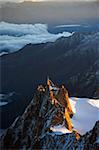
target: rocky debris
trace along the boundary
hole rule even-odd
[[[88,133],[82,137],[81,137],[77,131],[73,131],[73,126],[71,122],[71,117],[73,116],[73,112],[70,105],[68,95],[68,91],[64,88],[66,87],[62,86],[59,88],[52,84],[50,80],[49,79],[46,86],[40,85],[38,86],[37,90],[34,95],[34,97],[26,109],[22,116],[19,116],[14,122],[5,132],[1,137],[0,142],[0,146],[2,150],[5,149],[5,150],[12,149],[16,149],[43,150],[47,149],[52,150],[54,149],[57,150],[63,149],[64,150],[68,149],[69,150],[73,150],[74,148],[81,147],[86,150],[86,147],[90,148],[93,145],[90,143],[94,143],[95,148],[97,149],[98,131],[99,123],[97,122],[93,130]],[[54,127],[59,125],[64,126],[65,129],[69,131],[68,133],[55,133],[50,129]],[[86,141],[87,138],[87,143]]]
[[[46,148],[46,150],[50,149],[48,150],[61,150],[59,149],[66,150],[72,150],[73,148],[73,146],[75,143],[77,141],[74,133],[70,134],[60,135],[56,135],[52,136],[51,134],[47,134],[46,136],[41,139],[40,143],[40,147],[43,147],[40,149],[45,150]]]
[[[45,92],[45,88],[41,85],[39,85],[37,89],[39,92]]]

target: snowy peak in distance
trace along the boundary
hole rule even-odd
[[[12,147],[16,149],[48,149],[53,150],[53,146],[55,149],[57,148],[65,150],[68,145],[68,150],[75,148],[75,150],[79,147],[85,150],[85,147],[89,148],[94,146],[97,150],[98,146],[98,142],[99,143],[97,140],[99,137],[98,133],[99,125],[99,118],[97,114],[99,113],[99,99],[95,100],[96,99],[80,98],[75,98],[73,97],[69,98],[68,92],[64,86],[62,85],[58,87],[48,78],[47,83],[44,87],[44,85],[39,85],[35,93],[34,92],[34,97],[30,103],[25,110],[25,111],[21,117],[20,115],[1,137],[1,147],[4,149],[11,149]],[[92,141],[89,140],[90,136],[92,139]],[[10,140],[9,138],[10,135]]]

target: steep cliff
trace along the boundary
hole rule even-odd
[[[73,125],[71,121],[72,116],[73,117],[74,113],[72,109],[70,101],[69,102],[68,92],[63,85],[59,87],[56,87],[48,78],[47,84],[46,86],[40,85],[38,87],[36,92],[35,93],[34,97],[26,109],[22,116],[19,116],[14,122],[6,131],[2,136],[0,142],[0,146],[2,150],[5,149],[20,149],[41,150],[54,150],[52,149],[58,150],[62,149],[64,150],[68,149],[69,150],[80,148],[87,150],[86,149],[87,146],[90,149],[91,146],[92,148],[94,143],[96,149],[98,149],[98,143],[97,145],[99,134],[99,123],[97,122],[93,130],[82,136],[76,131],[73,129]]]

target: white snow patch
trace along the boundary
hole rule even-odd
[[[97,138],[95,143],[99,144],[99,138]]]
[[[9,103],[7,102],[0,102],[0,106],[7,105]]]
[[[59,91],[59,88],[58,88],[54,86],[49,86],[49,89],[52,90]]]
[[[63,125],[58,125],[56,126],[50,127],[50,131],[51,130],[55,133],[53,134],[60,135],[68,133],[71,133],[71,131],[70,131]]]
[[[72,106],[72,108],[75,114],[74,115],[72,119],[71,119],[75,130],[76,130],[82,135],[86,133],[86,132],[91,130],[94,126],[97,120],[98,122],[99,118],[99,99],[94,100],[96,99],[80,98],[70,98],[70,102]]]
[[[0,56],[7,54],[9,53],[7,52],[2,52],[1,51]]]

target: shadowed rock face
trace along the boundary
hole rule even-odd
[[[5,149],[5,150],[10,149],[35,149],[33,150],[48,149],[52,150],[55,149],[61,149],[66,150],[66,149],[70,150],[74,148],[76,149],[79,148],[83,150],[94,148],[95,145],[96,150],[98,150],[99,142],[98,140],[99,136],[99,130],[98,132],[99,127],[99,123],[98,121],[93,129],[93,130],[87,133],[83,136],[82,137],[76,132],[72,130],[71,133],[56,135],[58,134],[53,134],[51,130],[51,127],[56,125],[63,124],[69,129],[69,128],[68,124],[72,124],[71,123],[69,118],[69,121],[67,116],[65,116],[65,112],[64,108],[68,110],[67,112],[69,117],[70,117],[68,107],[68,101],[64,96],[59,99],[58,100],[58,96],[60,93],[61,88],[58,88],[57,94],[55,94],[56,91],[53,92],[53,99],[49,93],[53,90],[50,91],[48,87],[39,86],[36,92],[35,93],[34,97],[26,109],[22,116],[19,116],[14,122],[6,131],[2,136],[0,140],[0,146],[2,150]],[[53,102],[56,98],[57,102],[57,104],[55,100],[53,104]],[[66,101],[67,105],[64,105]],[[67,93],[65,88],[64,91]]]
[[[65,113],[65,108],[70,108],[69,107],[68,102],[65,96],[61,97],[61,99],[56,98],[54,97],[58,97],[59,94],[60,96],[60,90],[62,90],[58,88],[57,90],[57,94],[56,95],[54,90],[53,95],[53,99],[50,95],[51,90],[50,92],[48,85],[44,88],[43,86],[39,86],[38,89],[35,94],[33,99],[28,106],[22,116],[17,118],[10,128],[8,129],[2,137],[1,142],[1,147],[5,149],[7,148],[11,149],[12,148],[18,148],[16,149],[22,148],[23,150],[24,146],[26,148],[31,148],[33,149],[40,146],[40,139],[41,139],[48,134],[48,136],[51,132],[50,127],[53,126],[61,124],[64,122],[64,127],[65,125],[68,129],[72,130],[71,125],[70,117],[69,112],[71,112],[67,109],[68,117],[70,118],[66,118]],[[65,95],[67,92],[64,87],[63,95]],[[59,102],[61,101],[65,101],[63,102],[67,104],[65,105]],[[53,103],[56,99],[57,103],[55,102]]]
[[[43,138],[42,138],[40,142],[40,147],[41,145],[42,149],[57,149],[61,150],[59,149],[66,150],[74,150],[72,149],[79,150],[91,150],[89,149],[94,150],[98,150],[99,148],[99,121],[97,122],[96,123],[94,127],[91,131],[87,133],[77,141],[75,137],[75,135],[76,133],[69,134],[63,135],[56,135],[52,137],[51,135],[47,135]]]

